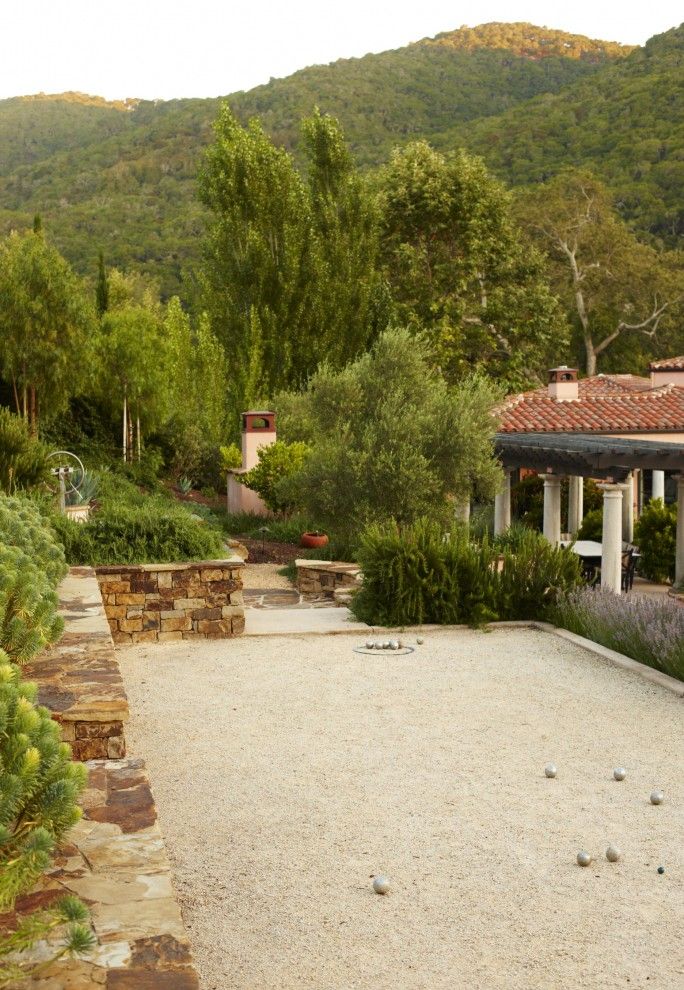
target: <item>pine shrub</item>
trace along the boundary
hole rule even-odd
[[[20,549],[0,543],[0,649],[5,651],[13,662],[20,664],[28,662],[44,648],[58,639],[63,629],[63,620],[57,615],[58,599],[44,573]]]
[[[65,561],[64,550],[57,540],[52,529],[35,504],[25,496],[8,496],[0,494],[0,543],[22,550],[45,576],[51,586],[55,587],[65,575],[68,569]]]
[[[0,651],[0,912],[10,909],[19,895],[29,889],[48,866],[55,843],[81,816],[76,801],[86,782],[85,766],[71,762],[70,746],[60,741],[60,729],[47,709],[35,705],[36,686],[21,680],[19,670],[4,652]]]

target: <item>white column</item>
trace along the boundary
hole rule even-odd
[[[633,475],[630,473],[623,486],[622,519],[622,540],[627,543],[632,543],[633,539],[634,523],[634,482]]]
[[[552,544],[556,545],[560,543],[561,525],[561,477],[548,474],[541,476],[544,480],[543,527],[543,534]]]
[[[457,521],[467,526],[469,525],[470,517],[470,501],[468,497],[461,497],[456,500],[454,511],[455,517]]]
[[[684,583],[684,474],[680,474],[676,476],[677,486],[677,515],[675,569],[675,584],[678,586]]]
[[[511,521],[511,477],[510,472],[504,471],[504,486],[503,491],[495,496],[494,515],[494,534],[498,535],[504,532],[510,527]]]
[[[572,537],[576,536],[581,526],[583,518],[583,477],[577,476],[570,476],[569,481],[568,504],[568,530]]]
[[[601,577],[601,586],[619,594],[621,590],[621,571],[622,517],[623,484],[602,484],[598,486],[603,492],[603,523]]]
[[[660,470],[652,470],[652,477],[651,500],[660,499],[664,501],[665,491],[665,472]]]

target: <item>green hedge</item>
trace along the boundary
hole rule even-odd
[[[220,534],[182,508],[151,499],[148,504],[141,507],[117,505],[99,510],[86,524],[77,524],[62,516],[53,516],[52,523],[59,539],[64,546],[67,560],[71,565],[97,565],[137,563],[164,563],[198,559],[218,559],[226,554]]]
[[[572,551],[550,545],[540,534],[522,529],[513,536],[501,552],[485,538],[481,543],[473,543],[462,529],[445,536],[439,525],[424,518],[413,525],[401,528],[394,522],[370,525],[363,535],[358,557],[364,576],[362,587],[353,599],[352,608],[358,618],[371,624],[395,626],[429,623],[479,625],[487,621],[544,618],[562,591],[566,591],[581,583],[581,561]]]

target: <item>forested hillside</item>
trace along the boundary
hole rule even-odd
[[[297,151],[299,120],[316,105],[339,118],[356,159],[368,168],[386,160],[392,147],[424,136],[439,148],[474,147],[494,170],[515,184],[549,176],[565,163],[591,163],[613,187],[626,195],[624,211],[648,232],[671,237],[681,231],[673,203],[682,186],[681,81],[682,32],[669,32],[637,50],[522,24],[494,24],[442,34],[395,51],[310,68],[228,99],[240,120],[257,114],[275,140]],[[41,213],[54,242],[81,272],[94,272],[99,249],[110,264],[158,275],[164,296],[180,290],[187,297],[193,289],[184,275],[195,265],[205,216],[197,197],[196,175],[200,157],[210,138],[219,100],[135,101],[113,104],[72,93],[57,97],[21,98],[0,102],[0,232],[30,225],[34,213]]]

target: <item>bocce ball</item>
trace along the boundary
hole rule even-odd
[[[422,645],[424,643],[424,639],[422,637],[418,637],[416,640],[416,641],[418,645]]]
[[[664,799],[664,795],[662,791],[658,790],[653,790],[650,795],[650,802],[654,805],[658,805],[662,804]]]
[[[374,645],[373,641],[367,641],[366,644],[365,643],[367,649],[373,649],[375,644]]]
[[[399,649],[399,644],[396,640],[392,640],[389,642],[389,646],[391,650],[395,650]]]
[[[659,866],[657,869],[657,873],[661,875],[664,874],[665,870],[666,869],[662,866]]]
[[[621,781],[625,779],[626,775],[626,769],[622,767],[616,767],[613,772],[614,779],[617,781]]]
[[[615,846],[611,844],[607,847],[606,852],[606,857],[609,862],[616,862],[620,860],[621,856],[621,851]]]
[[[388,878],[384,875],[378,875],[373,880],[373,888],[376,893],[382,895],[388,893],[390,887]]]
[[[585,851],[580,851],[577,855],[577,864],[583,867],[587,867],[592,863],[592,858],[591,854]]]
[[[546,778],[555,778],[557,774],[557,769],[556,764],[550,763],[545,766],[544,770]]]

